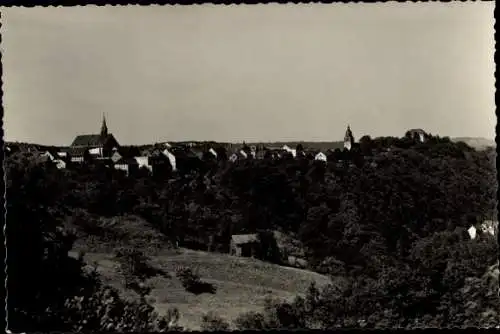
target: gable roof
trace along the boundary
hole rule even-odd
[[[258,242],[258,238],[257,234],[241,234],[237,235],[232,235],[232,242],[237,245],[240,244],[250,243],[254,242]]]
[[[76,137],[71,145],[72,146],[95,146],[102,145],[103,141],[100,135],[94,134],[90,134],[92,135],[80,135]]]
[[[99,134],[88,134],[86,135],[82,135],[76,136],[71,146],[98,146],[102,145],[109,140],[114,138],[112,134],[109,134],[105,137],[103,137]]]

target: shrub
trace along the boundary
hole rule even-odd
[[[208,293],[212,293],[212,294],[216,292],[216,288],[211,284],[206,282],[202,282],[198,274],[193,273],[191,269],[187,267],[182,267],[176,270],[176,276],[180,279],[183,286],[186,290],[195,294]]]
[[[187,289],[196,285],[200,283],[201,281],[199,275],[193,273],[192,269],[188,267],[181,267],[176,270],[176,275],[180,280],[184,288]]]
[[[123,272],[130,275],[135,276],[141,279],[145,279],[159,275],[163,275],[165,274],[163,270],[155,268],[148,263],[149,259],[143,252],[136,249],[124,248],[120,248],[116,253],[116,257],[120,263]]]
[[[211,312],[210,312],[204,315],[203,314],[201,328],[204,331],[227,331],[229,328],[229,324],[223,319],[215,314]]]
[[[164,332],[175,327],[178,319],[178,312],[170,312],[164,317],[160,316],[155,312],[153,307],[142,300],[138,302],[131,302],[120,299],[117,291],[112,287],[98,285],[94,291],[78,296],[74,296],[66,300],[65,309],[59,315],[72,331],[106,331],[129,332],[150,332],[155,331],[160,332]]]
[[[244,313],[240,315],[234,320],[234,324],[237,330],[263,330],[269,328],[266,322],[265,316],[261,313],[255,312],[250,312]]]

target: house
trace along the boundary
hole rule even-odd
[[[88,154],[91,158],[106,158],[111,156],[114,148],[118,148],[119,144],[112,134],[109,134],[104,114],[100,134],[92,134],[80,135],[76,137],[71,145],[70,150],[74,159],[71,160],[75,162],[80,162],[85,160],[84,156]]]
[[[498,231],[498,221],[488,220],[486,220],[481,223],[479,227],[481,233],[487,233],[493,236],[495,236]]]
[[[495,236],[498,232],[498,221],[488,220],[486,220],[476,226],[472,225],[467,231],[471,239],[475,239],[478,235],[488,235]]]
[[[211,148],[207,151],[210,153],[216,158],[217,158],[217,152],[212,148]]]
[[[324,153],[320,152],[315,155],[314,160],[327,162],[327,157]]]
[[[55,160],[57,156],[56,154],[49,151],[45,151],[40,154],[41,157],[45,157],[50,161],[51,161]]]
[[[241,150],[238,152],[241,157],[245,159],[248,158],[248,154],[243,150]]]
[[[155,149],[150,155],[148,158],[148,163],[151,167],[153,175],[164,175],[164,176],[168,174],[172,171],[172,167],[168,158],[164,153],[164,152],[158,149]]]
[[[139,157],[134,157],[134,161],[135,160],[137,164],[139,169],[141,168],[145,168],[152,172],[152,168],[150,164],[149,166],[149,161],[148,156],[137,156]]]
[[[259,240],[257,234],[241,234],[237,235],[232,235],[230,245],[230,254],[234,256],[250,257],[254,257],[256,255],[256,251],[259,244]]]
[[[290,148],[286,145],[285,144],[282,148],[282,150],[287,151],[285,152],[291,153],[294,158],[296,157],[296,153],[297,154],[295,149],[292,149]]]
[[[65,169],[67,165],[68,156],[62,152],[59,153],[52,150],[48,150],[41,153],[40,153],[39,157],[39,161],[42,162],[51,162],[59,169]]]
[[[114,163],[114,168],[118,170],[121,170],[125,172],[127,176],[131,175],[138,171],[139,167],[138,163],[137,162],[134,158],[121,158],[121,159],[115,162]]]
[[[168,159],[170,163],[172,170],[172,171],[176,171],[176,159],[175,155],[171,153],[168,149],[165,149],[163,152],[163,153]]]
[[[476,232],[477,232],[475,227],[473,226],[471,226],[467,231],[471,239],[475,239],[476,237]]]
[[[234,161],[242,159],[246,159],[248,158],[248,154],[242,149],[239,150],[230,155],[229,160],[232,162],[236,162]]]
[[[229,161],[233,162],[233,163],[237,161],[238,159],[238,155],[235,153],[234,153],[229,157]]]

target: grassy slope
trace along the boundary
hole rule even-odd
[[[236,318],[241,312],[262,310],[265,298],[269,296],[276,298],[292,298],[298,294],[303,294],[311,282],[315,281],[318,286],[323,286],[330,281],[327,277],[313,272],[270,264],[255,259],[234,257],[224,254],[209,253],[183,249],[175,251],[165,251],[156,256],[151,257],[151,264],[169,273],[171,278],[156,276],[145,282],[154,288],[148,298],[160,313],[166,312],[169,307],[177,307],[181,315],[179,324],[188,330],[200,330],[201,316],[209,311],[213,311],[230,322]],[[88,263],[97,262],[99,271],[102,275],[104,281],[119,289],[126,298],[137,298],[133,291],[126,291],[123,285],[123,279],[117,270],[118,264],[113,258],[113,254],[97,253],[88,253],[85,257]],[[184,290],[180,282],[175,276],[175,268],[180,265],[188,266],[198,273],[203,281],[213,284],[217,289],[216,294],[207,294],[195,295]]]

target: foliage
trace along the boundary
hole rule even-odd
[[[215,293],[216,289],[213,285],[206,282],[203,282],[200,278],[200,276],[192,271],[191,268],[185,267],[177,268],[176,275],[180,280],[183,286],[186,290],[195,294],[208,293]]]
[[[7,302],[8,322],[9,330],[16,332],[41,331],[116,330],[153,330],[164,331],[173,323],[156,315],[151,306],[143,302],[133,303],[122,301],[114,290],[101,284],[95,272],[87,274],[84,269],[85,265],[82,255],[77,259],[67,256],[72,247],[75,237],[63,229],[63,223],[69,212],[63,202],[72,200],[65,196],[71,186],[54,167],[41,163],[33,156],[21,152],[10,156],[5,165],[7,184],[7,222],[6,227],[8,254],[7,261],[7,287],[9,294]]]
[[[202,322],[201,329],[204,331],[225,331],[229,330],[229,324],[223,319],[212,312],[210,312],[202,316]]]
[[[73,167],[64,171],[36,162],[35,157],[24,151],[11,154],[6,161],[7,183],[7,237],[9,244],[9,290],[16,298],[10,297],[9,310],[12,323],[34,327],[42,321],[32,317],[42,314],[49,305],[64,305],[64,297],[77,295],[75,287],[87,284],[80,274],[82,264],[66,256],[75,237],[62,228],[62,222],[77,228],[76,235],[96,236],[104,244],[117,244],[131,241],[120,229],[135,229],[134,240],[145,239],[143,244],[168,245],[228,253],[232,234],[259,233],[261,241],[260,258],[277,264],[285,257],[269,231],[278,231],[298,239],[309,267],[343,281],[341,286],[333,285],[302,300],[271,304],[263,314],[252,313],[239,318],[236,325],[242,328],[357,327],[401,326],[406,327],[476,324],[482,321],[493,323],[498,314],[495,298],[482,276],[498,254],[494,239],[483,236],[470,242],[464,231],[472,225],[496,216],[496,172],[494,151],[476,151],[463,143],[453,143],[448,139],[430,135],[424,143],[408,138],[364,136],[352,151],[329,151],[327,163],[310,158],[272,160],[247,159],[228,164],[223,159],[202,161],[181,150],[178,164],[179,172],[169,175],[169,179],[156,178],[139,173],[126,177],[120,172],[100,166]],[[178,274],[185,288],[197,293],[216,290],[189,270]],[[139,254],[124,257],[131,273],[145,263]],[[163,235],[165,240],[141,234],[147,227]],[[51,279],[33,283],[30,277],[47,277]]]
[[[167,317],[162,317],[157,314],[152,306],[146,303],[142,299],[138,302],[131,302],[122,300],[115,289],[108,286],[103,286],[97,283],[92,291],[83,295],[78,294],[67,299],[64,305],[65,307],[64,311],[59,313],[59,317],[74,331],[106,331],[129,332],[163,332],[176,328],[176,323],[178,320],[178,312],[168,313]]]

